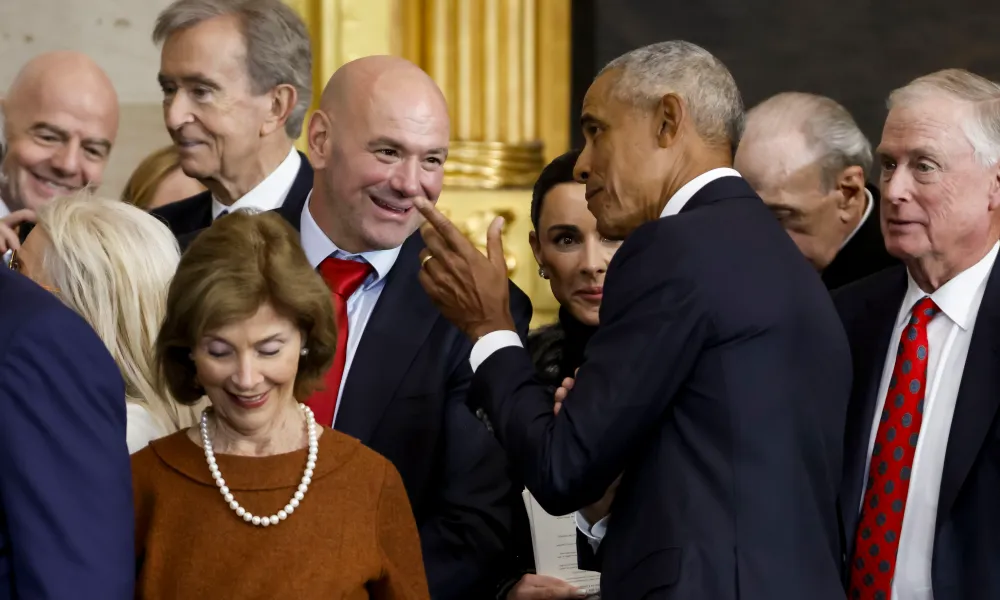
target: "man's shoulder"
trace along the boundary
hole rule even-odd
[[[193,213],[211,211],[211,192],[205,191],[193,196],[171,203],[164,205],[152,210],[150,214],[164,221],[175,234],[184,233],[176,229],[192,218]]]
[[[0,305],[3,309],[0,313],[0,337],[6,341],[0,348],[0,362],[10,352],[21,352],[30,347],[53,350],[59,347],[67,348],[74,352],[84,350],[89,352],[88,344],[101,349],[105,348],[91,327],[76,313],[67,307],[54,295],[22,276],[10,271],[0,274]]]

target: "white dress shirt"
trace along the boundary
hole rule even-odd
[[[927,325],[928,345],[928,367],[923,416],[911,473],[892,586],[892,600],[933,600],[932,583],[932,559],[940,485],[953,415],[976,320],[989,276],[1000,247],[997,243],[984,258],[943,285],[929,296],[942,311]],[[866,481],[877,430],[894,365],[900,337],[914,305],[927,295],[908,274],[908,288],[898,314],[886,357],[870,436],[864,481]],[[859,508],[863,502],[864,491],[862,491]]]
[[[0,218],[5,217],[11,213],[8,207],[1,197],[0,199]]]
[[[840,247],[842,250],[860,230],[873,212],[874,204],[874,199],[872,193],[865,187],[866,202],[867,202],[866,208],[859,222],[855,228],[843,242]]]
[[[335,423],[344,389],[345,383],[364,330],[385,285],[385,279],[398,257],[401,247],[386,250],[363,252],[359,254],[350,254],[338,248],[319,227],[310,213],[311,191],[302,212],[300,220],[301,243],[312,268],[317,269],[322,261],[331,255],[336,258],[368,263],[373,267],[373,271],[347,301],[348,325],[348,336],[344,370],[338,394],[334,417]]]
[[[661,218],[677,215],[697,192],[711,182],[724,177],[742,177],[737,171],[731,168],[716,168],[699,175],[681,187],[667,202],[660,215]],[[487,333],[474,344],[470,356],[470,362],[473,372],[496,351],[509,346],[522,346],[520,339],[516,332],[506,330]],[[592,526],[577,512],[575,518],[578,529],[589,538],[591,547],[596,551],[606,532],[608,517],[604,517]]]
[[[230,206],[225,205],[212,195],[212,218],[214,222],[224,211],[230,212],[243,208],[253,208],[263,211],[272,210],[281,206],[284,202],[297,176],[301,163],[301,157],[293,147],[286,157],[275,170],[256,186]]]

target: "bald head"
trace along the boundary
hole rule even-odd
[[[310,120],[308,134],[311,161],[316,171],[311,211],[318,224],[337,246],[351,253],[394,248],[414,232],[421,221],[412,200],[420,195],[436,202],[443,184],[443,166],[447,156],[450,127],[446,101],[434,81],[414,64],[401,58],[386,56],[372,56],[350,62],[339,68],[325,87],[319,109]]]
[[[52,52],[37,56],[27,63],[16,76],[2,103],[9,149],[3,168],[6,182],[0,189],[0,195],[10,208],[37,208],[55,196],[99,184],[118,130],[119,106],[114,87],[105,72],[87,56],[76,52]]]
[[[447,116],[447,104],[441,91],[431,77],[416,65],[405,59],[393,56],[378,55],[365,57],[346,63],[335,72],[324,89],[319,108],[332,116],[360,111],[369,103],[389,102],[401,99],[411,103],[426,105],[428,109],[442,112]]]

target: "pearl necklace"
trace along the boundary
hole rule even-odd
[[[263,517],[257,516],[247,511],[237,502],[227,486],[218,467],[211,441],[208,434],[208,415],[211,409],[207,408],[203,411],[200,421],[200,429],[206,461],[215,482],[224,499],[233,511],[246,522],[256,526],[267,527],[285,520],[299,505],[308,489],[315,468],[318,451],[317,425],[313,411],[304,404],[299,404],[300,408],[304,414],[307,422],[308,444],[309,452],[303,476],[297,490],[289,502],[283,509],[272,515]]]

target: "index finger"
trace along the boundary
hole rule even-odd
[[[414,200],[414,205],[417,209],[425,218],[441,235],[451,248],[457,251],[463,251],[471,247],[471,243],[467,239],[451,221],[446,217],[428,200],[422,197],[419,197]]]
[[[24,222],[34,222],[36,217],[34,211],[30,209],[19,209],[2,218],[2,222],[10,227],[14,227]]]

